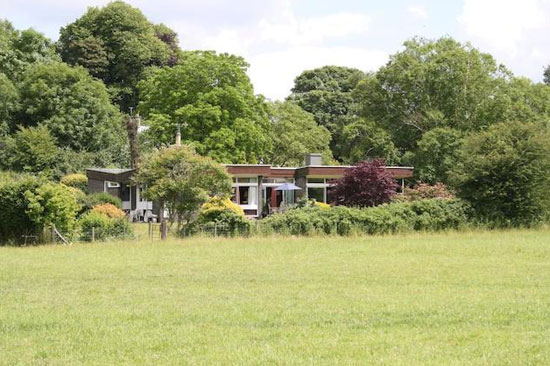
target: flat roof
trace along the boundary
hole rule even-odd
[[[88,171],[92,171],[97,172],[111,174],[122,174],[134,171],[134,169],[129,169],[111,168],[89,168],[85,169]]]

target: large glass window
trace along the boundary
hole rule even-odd
[[[308,199],[314,199],[318,202],[325,202],[325,188],[316,188],[308,187],[307,191]]]

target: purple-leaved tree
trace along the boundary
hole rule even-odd
[[[362,207],[367,207],[379,205],[390,201],[395,194],[398,186],[390,172],[385,169],[384,160],[374,160],[372,161],[363,161],[353,167],[346,169],[342,178],[337,181],[332,192],[332,199],[333,203],[340,205]]]

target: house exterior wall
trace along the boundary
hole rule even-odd
[[[89,178],[88,181],[88,193],[97,193],[104,192],[104,181],[102,180],[93,179]]]

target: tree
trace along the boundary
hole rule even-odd
[[[150,66],[174,65],[179,58],[178,43],[176,33],[163,25],[156,26],[149,22],[139,9],[133,7],[121,1],[115,1],[102,8],[92,7],[81,17],[74,22],[61,29],[59,41],[59,50],[62,60],[72,65],[80,65],[88,69],[92,75],[102,80],[112,89],[113,97],[122,110],[126,112],[128,108],[137,106],[137,82],[141,79],[143,71]]]
[[[139,84],[141,101],[139,107],[140,114],[145,118],[150,127],[147,133],[150,139],[158,145],[172,143],[176,134],[177,125],[182,125],[182,140],[194,145],[198,153],[212,157],[218,162],[231,163],[255,163],[265,156],[269,147],[269,123],[266,105],[263,98],[254,95],[252,84],[246,74],[247,64],[242,58],[226,54],[217,54],[213,52],[186,52],[183,64],[170,68],[165,68],[157,70]]]
[[[354,94],[362,116],[375,122],[391,134],[394,143],[402,152],[414,150],[417,141],[421,139],[423,134],[436,127],[446,127],[466,132],[484,129],[492,124],[503,120],[505,111],[501,108],[505,103],[504,94],[500,91],[506,84],[511,75],[503,66],[497,64],[493,57],[488,54],[482,53],[468,44],[462,44],[450,38],[442,38],[436,41],[416,38],[405,42],[405,50],[397,53],[391,57],[389,62],[371,77],[366,78],[359,82]]]
[[[0,20],[0,72],[6,75],[14,82],[18,80],[29,65],[60,60],[56,54],[54,45],[51,41],[35,30],[31,29],[21,31],[15,30],[10,22],[4,20]]]
[[[232,189],[232,181],[224,167],[216,163],[212,159],[198,155],[192,147],[184,145],[168,147],[157,151],[144,158],[135,177],[136,182],[147,185],[144,195],[148,200],[158,201],[169,210],[171,223],[177,220],[179,230],[183,221],[189,221],[192,216],[210,196],[228,197]]]
[[[91,77],[83,67],[71,67],[62,63],[49,63],[31,65],[24,74],[20,88],[20,103],[22,107],[19,116],[19,120],[25,126],[36,126],[42,124],[46,126],[57,141],[59,147],[66,147],[78,152],[98,152],[107,149],[113,151],[112,161],[126,162],[129,158],[123,154],[127,148],[127,143],[124,130],[118,111],[111,105],[108,93],[103,83]]]
[[[383,160],[378,159],[371,161],[364,161],[353,167],[346,169],[342,178],[337,181],[331,194],[334,203],[347,206],[368,207],[377,205],[389,202],[396,192],[398,186],[391,174],[385,168]]]
[[[305,71],[297,77],[289,100],[293,101],[306,111],[312,113],[317,123],[330,131],[332,137],[330,146],[335,158],[341,162],[349,158],[345,151],[347,145],[343,130],[347,126],[355,121],[354,104],[352,92],[359,81],[366,76],[362,71],[351,68],[336,66],[326,66],[317,69]]]
[[[423,182],[434,184],[439,182],[448,183],[448,172],[459,162],[459,151],[462,143],[463,133],[453,129],[445,127],[441,128],[435,128],[425,133],[417,143],[417,148],[403,159],[410,162],[415,168],[415,175],[417,179]]]
[[[340,149],[342,162],[350,164],[354,164],[367,159],[381,159],[390,164],[397,164],[400,158],[399,153],[392,141],[390,134],[383,129],[377,126],[374,122],[360,118],[358,118],[344,127],[341,134],[342,142],[345,142]]]
[[[19,97],[18,92],[14,85],[8,77],[4,74],[0,72],[0,126],[2,126],[6,133],[13,128],[13,118],[15,113],[19,107]]]
[[[330,139],[330,132],[324,127],[318,125],[315,121],[312,114],[306,112],[294,103],[288,101],[283,103],[277,101],[271,105],[270,118],[272,123],[271,130],[273,144],[272,149],[267,160],[269,163],[280,166],[300,166],[304,164],[305,154],[313,152],[322,153],[324,162],[331,162],[332,156],[329,145]]]
[[[469,201],[481,219],[497,225],[529,225],[547,217],[550,205],[550,134],[547,127],[530,123],[508,122],[493,125],[488,130],[472,134],[466,138],[460,152],[460,161],[451,172],[450,181],[457,190],[459,197]]]

